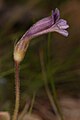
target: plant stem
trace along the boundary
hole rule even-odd
[[[34,91],[33,96],[30,108],[28,113],[31,114],[32,112],[33,106],[35,101],[36,93]]]
[[[14,113],[12,119],[13,120],[17,120],[18,118],[19,105],[20,97],[20,86],[19,73],[19,63],[15,61],[15,96],[16,94],[15,105]]]
[[[59,101],[56,99],[58,98],[55,86],[54,80],[50,80],[50,84],[52,89],[53,97],[53,98],[55,102],[56,107],[58,111],[61,118],[61,120],[64,120],[62,112],[60,106]]]
[[[22,120],[22,119],[28,111],[28,109],[30,105],[30,99],[28,98],[24,107],[18,118],[18,120]]]
[[[46,71],[44,63],[43,52],[43,50],[41,50],[40,53],[40,60],[42,71],[43,77],[45,88],[47,94],[53,109],[57,116],[58,120],[64,120],[63,117],[62,113],[59,107],[58,100],[57,102],[56,90],[54,88],[55,92],[54,90],[55,95],[53,99],[53,97],[50,90],[48,86],[47,75],[46,76]]]

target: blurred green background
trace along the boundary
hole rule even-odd
[[[44,83],[42,73],[41,62],[44,63],[46,76],[49,84],[54,84],[55,81],[55,85],[57,91],[70,95],[77,95],[80,91],[80,0],[12,0],[0,0],[0,110],[7,110],[11,111],[13,110],[15,94],[14,93],[15,88],[14,83],[15,78],[14,77],[14,69],[13,52],[15,44],[21,37],[29,28],[34,23],[38,20],[45,17],[50,15],[53,8],[53,11],[56,7],[60,9],[61,18],[66,19],[68,22],[69,26],[70,26],[68,30],[70,35],[66,38],[61,35],[57,33],[50,33],[46,35],[41,36],[32,40],[29,47],[25,58],[21,64],[20,69],[21,91],[21,108],[23,107],[26,100],[27,96],[32,96],[36,91],[36,94],[43,94],[42,90],[44,87]]]

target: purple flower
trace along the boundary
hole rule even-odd
[[[58,9],[56,8],[54,12],[52,9],[52,15],[48,17],[42,19],[37,22],[25,33],[21,39],[25,39],[27,37],[32,37],[32,38],[40,35],[45,34],[49,32],[55,32],[55,31],[65,36],[68,36],[68,32],[64,29],[66,29],[70,26],[68,24],[67,26],[67,21],[63,19],[60,19],[60,13]]]
[[[51,32],[57,32],[61,34],[62,34],[62,35],[67,37],[68,35],[68,33],[66,29],[70,26],[68,25],[66,20],[62,19],[60,19],[60,13],[58,9],[56,7],[55,11],[52,11],[52,15],[48,17],[42,19],[37,22],[31,27],[30,28],[22,37],[16,45],[14,51],[14,60],[18,61],[18,62],[22,61],[22,60],[24,57],[26,51],[28,47],[29,43],[31,39],[40,35],[45,34]]]

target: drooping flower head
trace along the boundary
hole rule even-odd
[[[52,15],[48,17],[46,17],[42,19],[37,22],[31,27],[29,29],[22,37],[18,43],[16,45],[14,51],[14,60],[21,62],[24,57],[26,50],[31,39],[40,35],[45,34],[51,32],[57,32],[61,34],[62,34],[62,35],[67,37],[68,35],[68,33],[66,29],[70,26],[68,25],[66,20],[62,19],[60,19],[60,13],[58,9],[56,8],[54,12],[52,9]]]

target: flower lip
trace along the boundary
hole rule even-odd
[[[56,22],[54,26],[53,25],[54,31],[55,31],[61,34],[62,34],[62,35],[67,37],[68,35],[68,31],[65,29],[69,28],[69,25],[68,25],[66,20],[62,19],[59,19],[58,22]]]
[[[69,28],[69,25],[68,25],[66,20],[62,19],[60,19],[57,24],[57,26],[61,29],[65,29]]]

